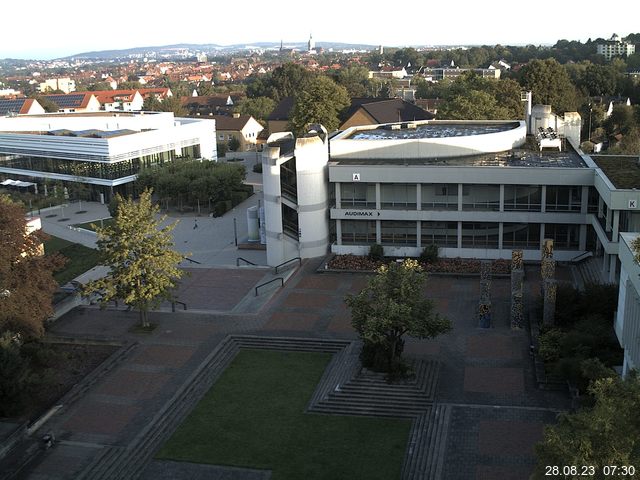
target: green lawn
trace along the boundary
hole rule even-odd
[[[92,231],[95,231],[95,228],[91,225],[95,225],[97,227],[105,226],[104,227],[110,226],[116,221],[112,218],[108,218],[101,221],[102,220],[98,220],[90,222],[74,225],[76,227],[81,228]]]
[[[411,424],[411,420],[311,414],[303,412],[330,358],[330,354],[242,350],[213,387],[160,451],[157,458],[273,470],[273,480],[353,479],[386,480],[399,478]]]
[[[69,260],[62,269],[54,274],[56,281],[62,286],[79,275],[87,271],[97,265],[98,261],[98,251],[54,236],[50,236],[49,240],[44,242],[45,250],[45,254],[50,254],[58,252]]]

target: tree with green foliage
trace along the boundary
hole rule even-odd
[[[141,188],[152,188],[162,203],[174,202],[182,208],[185,204],[194,207],[199,204],[203,207],[209,204],[216,215],[220,215],[246,199],[252,192],[252,187],[243,184],[246,177],[246,171],[244,166],[235,164],[204,161],[183,161],[171,163],[160,169],[145,169],[140,172],[137,182]],[[227,146],[226,142],[220,145]]]
[[[369,73],[368,69],[360,65],[350,65],[350,66],[340,69],[336,78],[337,83],[345,87],[348,93],[351,98],[358,97],[365,97],[368,95],[372,88],[371,82],[369,78]]]
[[[164,300],[171,300],[173,290],[184,273],[178,266],[185,256],[175,250],[171,233],[176,223],[161,227],[166,217],[157,217],[160,208],[153,205],[151,199],[151,190],[145,189],[137,202],[132,199],[120,199],[114,224],[97,229],[98,240],[97,245],[102,258],[102,264],[109,268],[109,272],[105,277],[92,281],[84,287],[84,295],[98,294],[103,305],[112,300],[121,300],[127,305],[138,310],[142,328],[149,328],[148,312],[159,305]]]
[[[342,86],[337,84],[330,78],[326,76],[319,76],[310,81],[306,87],[295,95],[295,102],[290,121],[290,128],[297,136],[306,133],[306,125],[313,123],[320,123],[329,131],[336,130],[340,124],[339,113],[350,105],[350,99],[346,89]]]
[[[590,96],[606,96],[613,95],[617,92],[622,76],[615,67],[608,65],[589,65],[585,71],[583,82],[585,88]]]
[[[43,256],[42,242],[46,236],[39,230],[27,234],[27,229],[24,209],[5,195],[0,195],[0,258],[0,332],[10,331],[24,338],[40,337],[44,332],[44,323],[53,314],[52,303],[53,294],[58,287],[52,273],[63,266],[66,261],[59,255]]]
[[[45,96],[39,95],[34,97],[36,101],[40,104],[47,113],[55,113],[59,111],[60,107],[52,100]]]
[[[266,126],[268,117],[276,106],[276,102],[270,98],[265,96],[251,98],[247,97],[242,99],[237,105],[235,111],[240,114],[253,116],[256,120],[264,126]]]
[[[233,136],[228,142],[228,145],[229,151],[236,152],[240,148],[241,144],[237,137]]]
[[[589,392],[593,398],[594,406],[584,408],[574,413],[561,413],[557,424],[545,427],[544,440],[536,446],[537,466],[532,479],[541,479],[548,478],[547,465],[559,465],[594,466],[593,474],[588,478],[600,479],[611,478],[633,478],[630,474],[623,475],[622,466],[635,466],[636,472],[640,463],[640,389],[640,378],[636,372],[632,370],[624,380],[616,376],[611,376],[594,380],[589,388]],[[603,467],[617,466],[617,472],[605,474]],[[578,478],[578,473],[570,477]]]
[[[524,89],[532,91],[534,104],[538,104],[551,105],[553,111],[559,114],[569,111],[575,111],[579,104],[577,92],[565,68],[553,58],[542,60],[535,59],[523,66],[519,73],[520,77],[520,83]]]
[[[517,119],[523,116],[523,108],[520,101],[520,87],[518,83],[510,79],[499,80],[483,78],[474,72],[467,72],[456,79],[439,88],[445,101],[438,111],[438,118],[447,119],[490,120]]]
[[[415,260],[407,259],[400,263],[394,262],[380,267],[375,276],[370,278],[366,287],[356,295],[347,295],[345,302],[351,310],[352,324],[364,343],[361,359],[365,367],[384,371],[393,376],[404,373],[405,368],[402,358],[404,343],[403,336],[407,334],[419,339],[432,338],[450,331],[452,327],[450,321],[435,312],[433,302],[424,296],[424,284],[426,280],[426,274]]]
[[[285,97],[291,97],[306,89],[314,75],[303,67],[299,65],[289,62],[277,67],[273,72],[270,78],[270,87],[272,92],[271,97],[274,101],[278,102]]]

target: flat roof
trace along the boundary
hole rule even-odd
[[[591,155],[591,157],[597,165],[605,174],[617,189],[640,189],[640,157],[637,155],[632,156],[618,155]]]
[[[461,166],[523,167],[538,168],[542,167],[551,168],[588,168],[587,164],[583,161],[580,155],[568,146],[567,151],[541,151],[530,145],[530,138],[524,147],[502,152],[457,157],[439,158],[408,158],[389,160],[391,159],[353,159],[342,157],[330,160],[333,165],[419,165],[438,167]]]
[[[349,135],[342,139],[347,140],[391,140],[437,138],[445,138],[480,135],[500,132],[515,129],[520,126],[520,122],[477,122],[463,121],[459,122],[451,121],[421,121],[415,123],[409,122],[398,124],[381,125],[371,129],[358,127]]]

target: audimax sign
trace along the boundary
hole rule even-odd
[[[380,212],[356,210],[354,211],[345,211],[343,216],[362,217],[369,217],[380,216]]]

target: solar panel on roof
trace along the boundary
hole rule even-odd
[[[0,100],[0,115],[4,116],[10,113],[18,114],[22,108],[27,99],[24,98],[20,99]]]
[[[45,96],[52,101],[61,108],[75,108],[80,107],[84,98],[85,94],[60,94],[58,95],[49,95]]]

